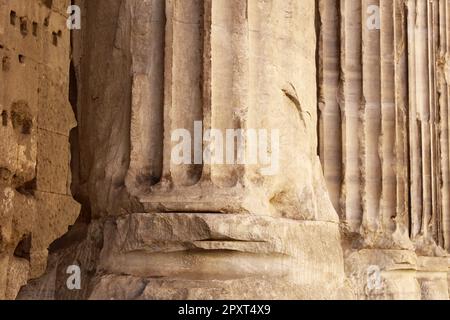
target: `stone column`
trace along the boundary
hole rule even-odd
[[[345,281],[343,254],[341,248],[338,217],[328,196],[317,151],[316,33],[315,24],[316,0],[281,1],[277,0],[129,0],[120,2],[101,0],[83,2],[86,13],[86,23],[80,34],[74,33],[79,84],[80,154],[80,189],[92,219],[85,240],[55,252],[47,277],[38,280],[23,290],[22,298],[39,296],[49,283],[56,283],[54,290],[48,289],[56,298],[175,299],[299,299],[352,297]],[[176,129],[184,129],[202,148],[209,129],[220,131],[238,129],[260,137],[263,157],[274,154],[279,162],[274,171],[266,173],[270,163],[240,162],[229,165],[203,163],[194,157],[190,163],[176,164],[171,157],[177,142],[170,139]],[[75,260],[80,262],[85,277],[83,290],[75,293],[65,289],[64,267]],[[279,144],[271,142],[271,133],[279,130]],[[254,149],[257,145],[246,143],[246,151]],[[196,127],[195,121],[202,121],[203,127]],[[234,146],[230,155],[239,152]],[[70,236],[81,236],[75,230]]]
[[[98,263],[98,270],[103,270],[108,276],[99,275],[90,298],[104,298],[114,296],[115,288],[122,286],[127,298],[282,298],[343,297],[351,294],[345,286],[337,216],[327,195],[317,155],[316,114],[315,31],[315,1],[199,0],[155,0],[129,2],[132,94],[130,137],[130,162],[125,181],[127,190],[143,208],[107,221],[104,228],[104,245]],[[225,137],[228,130],[241,130],[246,133],[267,130],[259,139],[269,139],[267,149],[279,157],[279,170],[270,175],[264,174],[267,164],[240,161],[230,164],[204,163],[202,157],[194,157],[199,146],[202,154],[208,145],[203,141],[210,129],[219,132]],[[177,165],[170,156],[178,142],[171,139],[176,129],[182,129],[196,139],[191,146],[192,163]],[[270,143],[271,131],[279,131],[279,146]],[[244,134],[246,152],[257,147],[249,143],[249,135]],[[146,283],[139,296],[132,296],[138,283]],[[238,158],[240,152],[234,144],[231,154]],[[232,136],[236,141],[241,137],[234,131]]]
[[[133,71],[134,75],[132,132],[131,136],[132,160],[127,181],[132,193],[140,198],[147,210],[192,211],[217,212],[243,210],[243,174],[238,165],[205,164],[203,157],[205,144],[203,139],[208,129],[219,129],[225,138],[226,129],[241,129],[246,115],[241,111],[249,107],[246,97],[248,83],[248,61],[245,57],[248,51],[247,1],[182,1],[169,1],[150,1],[145,5],[146,13],[142,18],[151,30],[149,38],[133,34],[134,50]],[[172,133],[178,129],[187,130],[191,138],[191,164],[175,164],[171,159],[172,149],[181,141],[171,141]],[[134,26],[147,30],[138,21]],[[159,23],[167,17],[165,26]],[[148,45],[142,48],[142,40]]]
[[[131,37],[133,83],[131,133],[131,158],[126,183],[131,194],[139,199],[146,211],[249,213],[264,213],[268,215],[281,215],[279,205],[301,207],[299,213],[291,212],[286,214],[306,216],[314,219],[321,215],[326,220],[335,219],[331,207],[317,210],[314,198],[308,200],[308,193],[315,193],[308,181],[314,174],[290,187],[282,184],[288,179],[283,165],[289,161],[289,169],[298,172],[301,165],[312,166],[309,172],[316,171],[314,113],[315,96],[302,91],[314,85],[314,70],[310,64],[313,54],[313,45],[299,54],[295,49],[305,40],[293,34],[305,26],[295,21],[294,15],[303,15],[300,11],[311,4],[302,5],[297,2],[286,4],[263,5],[266,14],[255,1],[222,1],[174,0],[137,2]],[[266,139],[260,138],[268,150],[255,150],[261,152],[280,153],[280,170],[269,177],[262,174],[263,164],[251,163],[249,157],[243,161],[237,146],[238,139],[246,142],[245,157],[252,148],[259,147],[249,141],[248,131],[266,129]],[[220,163],[206,163],[203,158],[209,129],[217,131],[226,139],[231,130],[234,146],[224,152]],[[180,165],[171,160],[172,152],[180,141],[170,141],[176,129],[186,130],[191,136],[191,163]],[[280,151],[270,144],[271,133],[277,129],[281,134]],[[278,22],[263,19],[277,17],[277,10],[286,10],[286,15]],[[295,149],[305,158],[306,162],[288,160],[288,154],[296,158]],[[292,73],[309,67],[308,73],[301,76]],[[305,192],[305,198],[297,198],[296,191]],[[282,46],[284,53],[276,52],[273,46]],[[303,136],[309,139],[305,142],[300,140]],[[230,153],[234,158],[229,164]]]
[[[430,257],[443,262],[448,235],[448,199],[449,177],[447,88],[445,67],[447,58],[447,1],[411,0],[407,1],[369,0],[343,1],[321,1],[321,40],[319,54],[323,62],[321,72],[328,76],[319,79],[321,91],[328,93],[320,107],[321,125],[336,129],[332,132],[321,132],[322,145],[320,149],[325,173],[339,166],[335,162],[341,162],[343,171],[332,176],[326,175],[332,194],[342,200],[335,206],[348,228],[346,237],[348,241],[347,260],[349,274],[359,274],[354,278],[361,298],[399,298],[406,293],[396,291],[394,282],[403,282],[410,298],[418,298],[421,294],[418,283],[433,273],[422,262]],[[384,285],[377,289],[367,289],[367,271],[372,265],[384,272]],[[329,30],[341,27],[340,49],[327,37]],[[340,70],[334,65],[323,63],[340,56]],[[337,102],[340,107],[342,118],[326,116],[335,112]],[[340,188],[335,187],[339,175],[343,178]],[[436,288],[442,287],[442,275]],[[342,149],[333,146],[341,143]],[[405,261],[403,267],[398,261]]]

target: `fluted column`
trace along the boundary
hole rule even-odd
[[[363,220],[364,227],[368,228],[371,232],[378,229],[380,222],[381,176],[381,162],[379,150],[381,131],[381,77],[380,54],[380,30],[371,26],[369,20],[371,19],[370,15],[377,15],[377,13],[369,11],[369,7],[374,7],[379,8],[380,4],[380,0],[363,0],[362,3],[362,21],[362,42],[363,90],[362,105],[364,110],[362,124],[364,128],[363,133],[363,149],[362,154],[363,158],[362,169],[363,191],[363,207],[364,211]]]
[[[143,298],[153,299],[179,297],[218,299],[241,297],[307,297],[303,292],[318,292],[317,296],[351,296],[344,284],[343,256],[339,239],[339,221],[327,194],[317,155],[317,114],[316,73],[315,0],[280,1],[276,0],[155,0],[128,2],[130,8],[133,87],[132,96],[130,138],[130,160],[125,186],[133,203],[127,215],[111,218],[104,227],[105,244],[98,262],[99,269],[112,276],[104,282],[113,285],[104,291],[100,282],[95,283],[91,297],[100,298],[109,295],[117,280],[125,274],[146,280],[147,289],[141,290]],[[175,163],[172,152],[179,147],[178,130],[190,140],[190,162]],[[225,153],[214,151],[216,139],[222,139]],[[338,126],[339,108],[335,102],[332,120]],[[154,280],[160,282],[160,288],[155,291]],[[213,282],[214,288],[203,288]]]
[[[382,169],[381,198],[380,208],[381,224],[383,230],[391,232],[395,231],[395,225],[393,219],[396,215],[397,205],[397,196],[396,153],[395,145],[396,141],[396,104],[395,98],[396,94],[395,77],[396,72],[395,63],[395,53],[396,45],[395,38],[394,19],[395,1],[389,0],[380,0],[381,20],[382,29],[380,37],[381,73],[381,143],[380,157]]]
[[[134,194],[145,199],[150,210],[163,207],[169,210],[220,211],[226,207],[239,208],[238,192],[224,192],[218,188],[235,188],[239,179],[239,166],[221,164],[228,159],[211,159],[211,163],[204,163],[204,152],[208,147],[204,139],[211,128],[219,130],[225,134],[227,129],[238,129],[242,126],[239,117],[246,106],[246,89],[248,70],[246,59],[248,32],[246,25],[246,1],[155,0],[139,5],[142,13],[136,12],[137,17],[142,16],[142,21],[135,21],[132,36],[134,78],[131,135],[131,161],[126,184]],[[180,141],[172,141],[172,133],[176,130],[185,130],[190,134],[191,162],[179,164],[172,161],[172,151]],[[229,198],[221,202],[218,193]],[[139,31],[151,29],[150,35]]]
[[[341,28],[340,9],[340,1],[333,1],[321,0],[319,3],[320,21],[322,29],[319,41],[319,55],[321,55],[319,62],[320,66],[318,72],[322,84],[319,88],[319,109],[320,151],[322,155],[322,165],[331,199],[335,208],[341,213],[341,197],[343,177],[343,167],[342,154],[343,148],[341,143],[336,143],[335,137],[342,137],[342,133],[341,108],[336,98],[339,94],[340,62],[340,32]]]
[[[395,222],[401,233],[408,237],[410,218],[409,214],[410,196],[410,159],[409,154],[410,150],[409,135],[409,109],[408,70],[408,27],[407,23],[408,15],[407,8],[404,0],[396,0],[394,3],[394,45],[395,93],[395,104],[394,108],[395,112],[395,156],[393,165],[395,169],[396,179],[396,203]]]
[[[449,252],[450,248],[450,145],[449,128],[450,124],[449,101],[450,93],[448,67],[448,61],[450,50],[450,3],[441,0],[440,7],[440,56],[439,65],[440,67],[439,72],[441,98],[440,102],[441,108],[441,127],[442,133],[441,137],[442,149],[441,164],[442,162],[443,183],[442,190],[443,208],[442,212],[443,218],[442,226],[444,246]]]
[[[320,36],[319,55],[320,59],[319,94],[321,157],[328,186],[336,208],[353,231],[368,231],[365,241],[372,243],[394,238],[394,246],[406,247],[408,237],[417,243],[418,250],[435,250],[436,244],[448,248],[449,230],[449,165],[448,62],[448,5],[448,1],[406,0],[391,1],[379,0],[341,1],[320,1]],[[341,22],[340,40],[331,41],[331,36],[336,34],[337,19]],[[342,113],[341,119],[336,113],[336,102],[340,106]],[[340,55],[340,69],[338,74],[335,60]],[[339,166],[335,163],[342,163],[341,173],[335,171]],[[342,175],[342,187],[338,188],[340,175]],[[340,41],[340,48],[336,49],[335,41]],[[335,201],[340,193],[340,204]],[[340,127],[343,135],[337,135]],[[341,11],[335,16],[337,8]]]
[[[360,191],[361,185],[361,151],[362,127],[360,122],[362,91],[362,75],[361,46],[362,26],[361,22],[362,14],[360,1],[341,0],[341,7],[341,93],[339,97],[341,108],[343,123],[342,135],[344,176],[342,201],[343,205],[342,209],[351,227],[356,230],[361,226],[362,220],[362,195]]]
[[[314,8],[315,2],[261,2],[254,0],[151,0],[132,5],[136,18],[131,23],[132,69],[133,73],[132,114],[130,133],[130,162],[125,187],[144,205],[144,211],[207,212],[264,212],[268,215],[313,219],[336,219],[327,195],[323,196],[323,208],[317,202],[322,193],[315,189],[322,188],[317,164],[315,69],[315,37],[304,38],[300,31],[306,22],[293,20],[301,17],[303,8]],[[173,152],[182,149],[184,158],[182,163],[173,160]],[[295,175],[313,172],[303,179],[292,181]],[[339,114],[337,102],[332,112],[335,119]],[[190,146],[188,152],[179,146],[184,142]],[[276,172],[268,172],[267,168],[273,165]],[[332,199],[337,206],[339,194]],[[284,47],[284,52],[274,49],[278,46]],[[178,137],[179,131],[188,137]],[[335,187],[337,194],[340,187],[339,182]],[[333,169],[337,174],[341,169]],[[306,39],[308,47],[302,42]]]
[[[249,92],[249,45],[248,0],[213,0],[212,5],[212,28],[211,41],[212,49],[211,84],[212,98],[211,102],[212,110],[212,127],[225,132],[229,129],[244,129],[245,112],[248,108]],[[234,187],[242,178],[242,168],[240,164],[233,166],[225,164],[212,166],[212,181],[219,187]],[[241,137],[234,137],[235,143],[234,148],[229,150],[228,158],[233,155],[235,159],[227,159],[235,161],[239,155],[236,140]],[[227,163],[226,156],[223,162]]]
[[[165,2],[158,0],[146,2],[141,2],[134,8],[136,19],[132,22],[134,31],[130,40],[133,57],[132,67],[133,81],[131,126],[130,132],[132,143],[130,154],[130,166],[128,174],[129,187],[133,189],[139,188],[139,183],[145,181],[150,185],[154,184],[160,181],[163,175],[164,129],[164,67],[165,55],[164,51],[165,35]],[[146,31],[151,30],[149,35]]]

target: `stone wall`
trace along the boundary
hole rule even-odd
[[[52,242],[67,232],[69,225],[73,224],[79,213],[79,205],[72,199],[70,191],[70,165],[69,131],[76,123],[68,100],[69,82],[70,34],[66,27],[66,10],[68,1],[2,0],[0,4],[0,111],[1,115],[0,134],[0,299],[11,299],[15,298],[21,286],[27,283],[28,279],[39,277],[45,271],[47,262],[47,249]]]
[[[348,276],[357,282],[358,298],[448,298],[447,272],[450,241],[449,164],[448,66],[450,31],[449,30],[449,1],[399,0],[328,1],[324,0],[320,2],[319,78],[320,150],[323,168],[331,198],[345,226],[344,247]],[[377,266],[383,273],[383,285],[375,290],[367,290],[364,275],[370,266]]]

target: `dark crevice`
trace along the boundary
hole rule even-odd
[[[317,95],[317,113],[320,120],[321,114],[319,105],[321,98],[320,87],[321,77],[321,66],[322,62],[320,56],[320,52],[322,49],[320,40],[322,36],[321,30],[322,24],[321,19],[319,2],[317,0],[315,6],[315,29],[317,42],[316,43],[316,56],[315,54],[316,62],[316,67],[317,73],[316,77]],[[316,127],[318,140],[317,149],[317,154],[320,158],[321,154],[321,134],[320,121],[317,121]]]
[[[53,4],[53,0],[42,0],[43,4],[48,8],[51,9]]]
[[[408,82],[407,87],[407,99],[405,107],[406,116],[406,131],[407,143],[405,144],[407,149],[406,152],[407,177],[408,185],[407,198],[408,226],[409,237],[412,238],[413,234],[412,223],[413,225],[412,216],[412,198],[411,187],[413,184],[412,177],[412,151],[410,147],[411,137],[411,129],[410,122],[411,116],[409,107],[410,103],[409,98],[411,94],[410,89],[410,85],[409,81],[410,77],[410,73],[409,68],[406,68],[406,78]],[[406,40],[410,38],[407,18],[403,20],[403,27],[405,31],[405,36]],[[409,14],[408,7],[405,3],[404,10],[404,14],[406,18]],[[409,42],[405,41],[406,48],[406,52],[410,52],[411,50]],[[406,66],[410,66],[409,55],[405,55]]]
[[[25,62],[25,56],[21,54],[19,54],[18,57],[19,63],[24,64]]]
[[[28,181],[16,188],[16,191],[21,194],[27,196],[34,196],[35,191],[37,188],[37,182],[36,178],[32,179],[33,180]]]
[[[30,256],[32,240],[32,238],[31,234],[26,234],[22,239],[17,246],[14,252],[15,257],[24,259],[30,262],[31,261]]]
[[[75,200],[82,204],[82,208],[77,223],[91,223],[91,213],[89,200],[84,197],[82,193],[79,179],[80,173],[80,154],[79,131],[77,126],[70,131],[69,139],[71,151],[71,161],[70,165],[72,173],[72,181],[71,188],[72,194]],[[78,116],[78,80],[75,66],[73,61],[71,61],[69,79],[69,101],[76,119],[78,123],[80,120]]]
[[[23,36],[27,36],[28,34],[28,19],[25,17],[21,17],[20,20],[20,31]]]
[[[1,114],[2,127],[3,126],[7,126],[8,122],[8,115],[7,111],[3,110]]]
[[[37,22],[33,22],[32,27],[32,33],[34,37],[35,35],[35,38],[38,34],[37,35],[38,31],[38,26]]]
[[[14,26],[16,25],[16,23],[17,15],[15,11],[11,11],[10,14],[10,24]]]
[[[57,46],[58,44],[58,34],[54,32],[52,34],[52,42],[54,46]]]
[[[6,56],[5,55],[2,59],[2,70],[6,72],[10,70],[10,58]]]
[[[83,191],[83,187],[80,181],[80,152],[79,127],[77,126],[70,131],[69,138],[71,156],[70,165],[72,179],[71,184],[71,193],[74,199],[81,204],[81,209],[80,214],[74,224],[68,228],[68,232],[58,239],[55,240],[49,247],[49,253],[54,253],[76,245],[82,242],[86,239],[88,232],[89,225],[92,221],[91,214],[91,205],[88,198]],[[79,91],[78,80],[78,75],[73,58],[70,63],[69,74],[69,87],[68,98],[76,120],[79,126],[82,119],[79,118],[78,106],[79,102],[78,99]],[[57,46],[58,38],[62,35],[62,31],[52,33],[53,39],[53,44]],[[71,32],[70,37],[70,44],[71,50],[73,53],[73,35]]]

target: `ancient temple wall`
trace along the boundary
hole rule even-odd
[[[79,213],[79,206],[72,198],[70,190],[70,161],[69,132],[76,124],[68,99],[69,85],[70,33],[66,26],[66,11],[69,1],[53,1],[50,6],[47,1],[9,1],[1,0],[0,5],[0,111],[1,115],[0,136],[0,299],[14,299],[20,289],[29,279],[41,276],[45,270],[47,262],[47,249],[52,242],[68,231],[68,225],[73,224]]]

